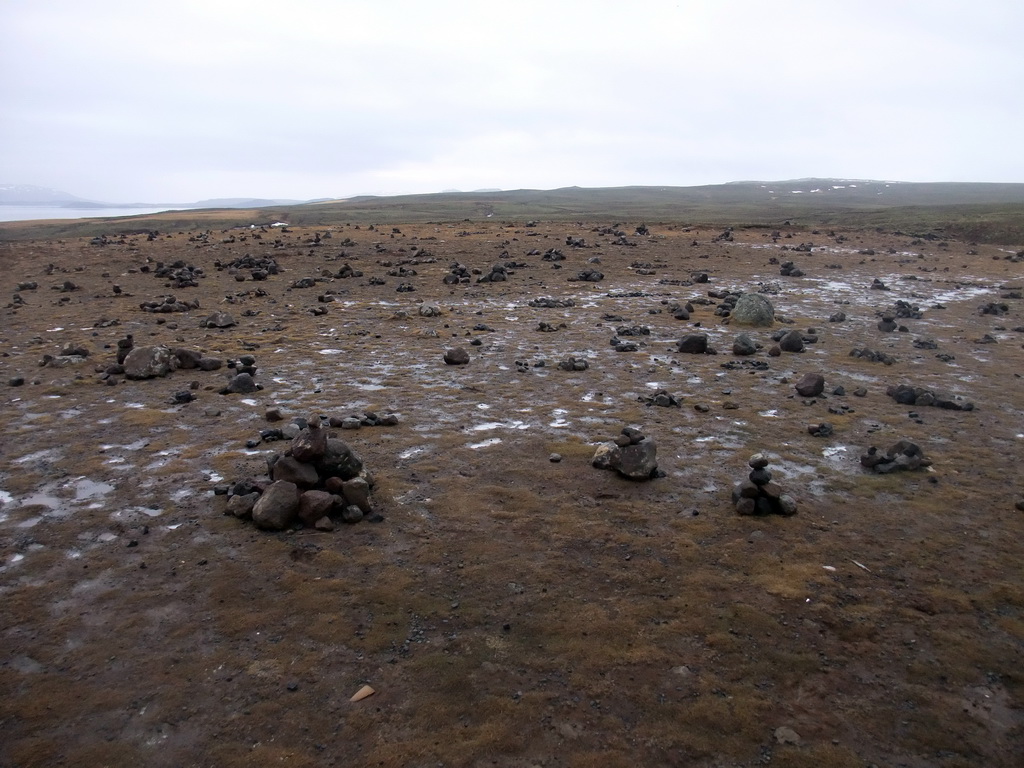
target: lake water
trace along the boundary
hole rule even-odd
[[[0,221],[19,221],[53,219],[71,219],[134,216],[151,214],[169,210],[165,208],[69,208],[61,207],[0,205]]]

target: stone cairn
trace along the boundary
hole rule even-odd
[[[778,514],[788,516],[795,514],[797,510],[797,501],[780,486],[772,481],[772,472],[767,469],[769,462],[765,454],[757,453],[750,457],[748,464],[751,468],[748,479],[736,484],[732,492],[732,499],[738,513],[742,515],[757,515]]]
[[[362,461],[346,443],[334,437],[322,427],[320,415],[313,415],[307,421],[307,425],[292,439],[290,447],[283,453],[268,457],[269,481],[249,477],[224,490],[228,498],[225,513],[243,519],[251,519],[258,528],[269,530],[284,530],[296,527],[308,527],[323,531],[333,531],[336,522],[356,523],[364,519],[374,522],[382,521],[383,517],[373,511],[370,501],[373,479],[365,470]]]
[[[625,427],[614,441],[599,445],[592,459],[592,464],[595,468],[615,471],[622,476],[631,480],[642,481],[665,476],[664,472],[658,469],[656,456],[657,447],[653,439],[647,438],[640,430],[630,427]]]

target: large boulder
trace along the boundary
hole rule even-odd
[[[274,481],[266,490],[254,506],[252,510],[252,518],[257,527],[268,530],[283,530],[289,527],[295,520],[298,514],[300,494],[297,486],[293,483],[285,481]]]
[[[173,354],[171,349],[165,346],[134,347],[125,358],[123,363],[126,377],[130,379],[147,379],[167,376],[178,367],[178,359]]]
[[[769,327],[775,324],[774,309],[770,301],[761,294],[742,294],[731,311],[731,322],[734,324],[747,325],[755,327]]]

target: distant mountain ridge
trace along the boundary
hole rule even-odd
[[[71,203],[89,203],[93,202],[59,190],[27,184],[0,184],[0,204],[7,205],[59,205]]]
[[[268,199],[243,197],[210,199],[189,203],[109,203],[86,199],[60,190],[27,184],[0,184],[0,205],[61,207],[68,208],[156,208],[179,209],[212,208],[253,208],[286,205],[299,205],[314,201],[291,199]]]

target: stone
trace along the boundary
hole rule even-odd
[[[632,480],[645,480],[651,478],[657,469],[656,453],[657,449],[655,442],[650,439],[646,439],[641,442],[621,447],[612,459],[611,466],[621,475]]]
[[[190,370],[198,368],[199,361],[202,357],[200,352],[193,350],[181,347],[172,349],[172,353],[177,360],[179,369]]]
[[[766,468],[758,468],[751,471],[748,475],[750,482],[758,486],[763,486],[770,482],[772,478],[772,472]]]
[[[311,488],[319,483],[320,477],[314,465],[303,463],[290,456],[282,456],[276,460],[271,468],[271,478],[275,481],[285,481],[302,487]]]
[[[762,453],[757,453],[752,455],[748,461],[748,465],[753,469],[763,469],[769,465],[769,459]]]
[[[682,353],[697,354],[705,354],[708,350],[708,338],[707,334],[699,333],[694,334],[689,334],[683,337],[678,343],[678,352]]]
[[[260,497],[259,492],[252,492],[244,495],[237,495],[231,496],[228,500],[226,508],[226,513],[234,516],[240,519],[251,519],[253,507]]]
[[[361,460],[344,441],[336,438],[328,438],[326,452],[316,465],[316,469],[324,478],[337,477],[343,480],[349,480],[359,475],[363,468],[363,464]]]
[[[816,397],[822,394],[824,390],[825,382],[824,378],[821,374],[811,373],[806,373],[795,385],[796,391],[803,397]]]
[[[344,522],[352,524],[360,522],[363,518],[364,514],[358,506],[350,505],[352,506],[346,506],[342,511],[342,518]]]
[[[238,325],[231,315],[225,312],[216,312],[207,317],[200,323],[201,327],[214,328],[226,328]]]
[[[323,517],[328,516],[335,503],[335,497],[329,492],[317,490],[307,490],[299,496],[298,517],[306,526],[314,527],[317,521]]]
[[[804,351],[804,343],[802,335],[799,330],[791,330],[781,337],[778,342],[778,346],[783,351],[797,353]]]
[[[756,510],[756,500],[748,497],[741,497],[736,503],[736,510],[741,515],[753,515]]]
[[[737,498],[749,498],[756,499],[760,494],[760,486],[747,479],[738,484],[735,489]]]
[[[165,346],[147,346],[133,348],[124,359],[125,376],[130,379],[140,380],[168,376],[177,366],[177,358],[172,354],[171,349]]]
[[[779,497],[778,502],[780,513],[786,516],[791,516],[797,513],[798,505],[796,499],[788,494],[784,494]]]
[[[784,745],[799,745],[801,742],[801,737],[791,728],[784,726],[777,728],[774,732],[774,737],[777,743]]]
[[[770,301],[761,294],[742,294],[731,311],[730,317],[733,324],[747,325],[755,327],[771,327],[775,322],[774,308]]]
[[[468,352],[462,347],[458,347],[446,350],[444,354],[444,362],[449,365],[467,365],[470,361],[470,357]]]
[[[252,394],[260,389],[250,373],[240,373],[231,378],[228,384],[221,392],[223,394]]]
[[[319,427],[319,421],[311,421],[309,427],[302,430],[291,442],[291,454],[297,461],[308,463],[314,463],[324,456],[327,450],[327,433]]]
[[[741,334],[734,339],[732,350],[734,355],[739,356],[749,356],[755,354],[757,350],[757,346],[753,340],[746,334]]]
[[[346,506],[356,506],[365,514],[371,513],[371,506],[369,500],[369,494],[370,490],[369,485],[365,479],[361,477],[357,477],[344,481],[342,485],[342,493]]]
[[[599,444],[591,461],[592,466],[598,469],[608,470],[612,469],[612,457],[618,452],[619,448],[612,442]]]
[[[300,497],[298,487],[293,483],[285,481],[275,481],[269,485],[263,494],[253,507],[252,514],[253,521],[259,528],[267,530],[283,530],[291,526],[297,517]]]
[[[333,521],[326,515],[315,522],[314,527],[316,530],[324,532],[332,532],[335,528]]]

